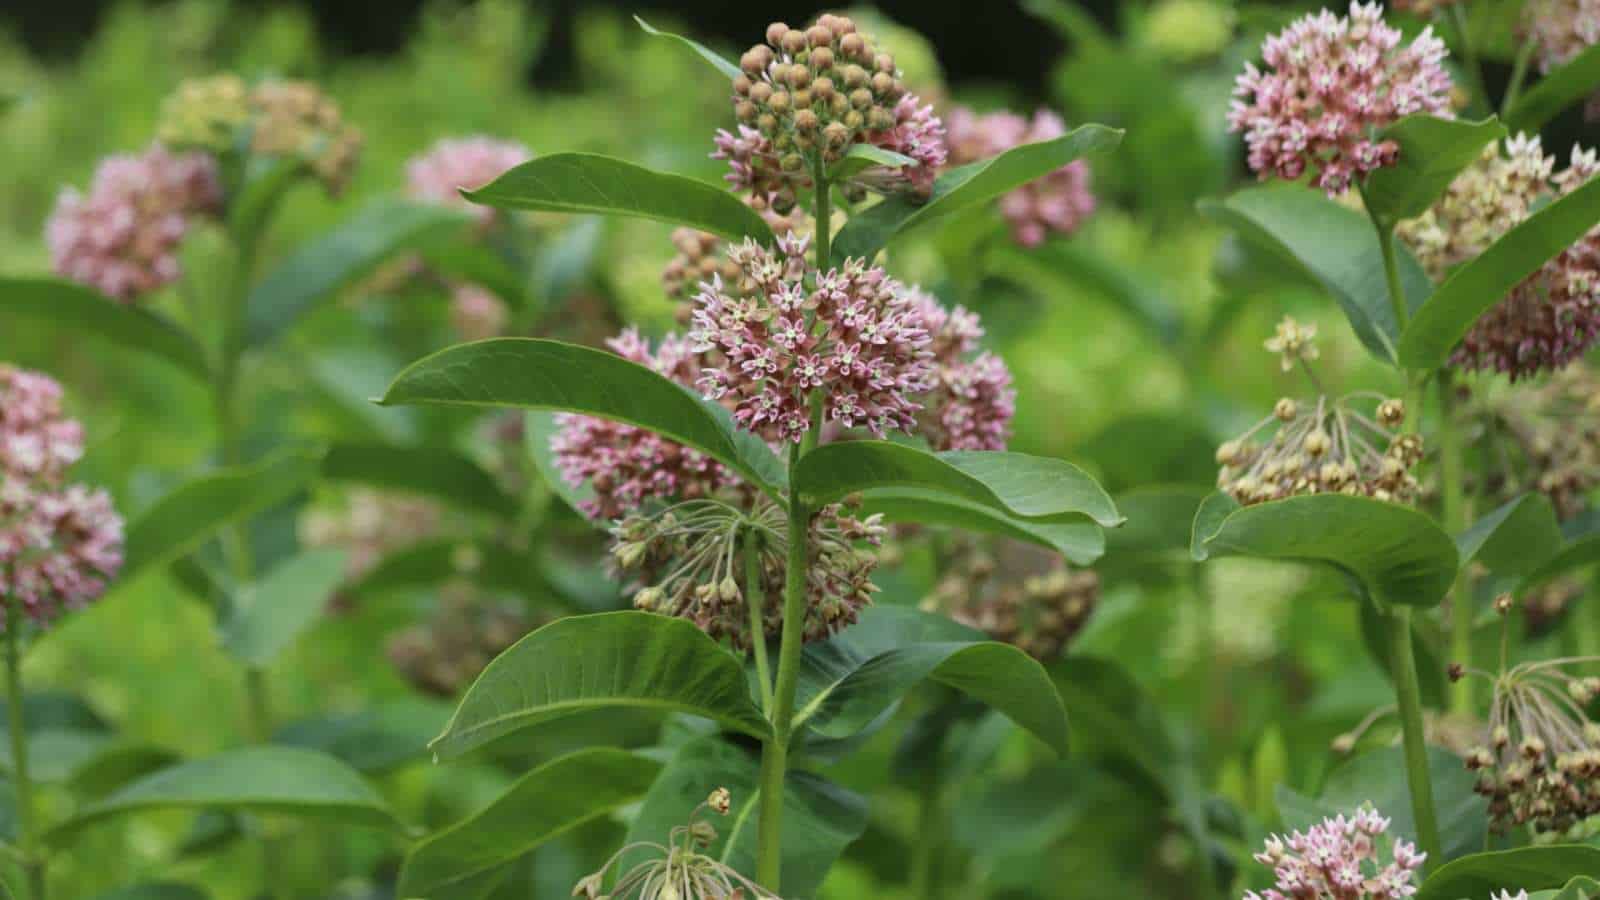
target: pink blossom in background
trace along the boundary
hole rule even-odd
[[[172,153],[157,146],[137,155],[126,154],[107,157],[98,167],[86,193],[69,187],[61,193],[46,227],[46,238],[56,273],[96,289],[125,303],[173,282],[182,275],[177,249],[195,216],[217,211],[223,198],[213,158],[199,153]]]
[[[1530,0],[1522,9],[1522,26],[1534,43],[1534,52],[1541,73],[1547,74],[1571,61],[1588,48],[1600,42],[1600,0]]]
[[[509,311],[505,303],[496,294],[480,285],[469,283],[458,283],[451,287],[450,321],[456,332],[465,340],[471,341],[490,338],[503,334],[509,319]]]
[[[410,196],[422,201],[468,209],[481,221],[489,221],[498,211],[492,207],[472,204],[459,195],[461,189],[474,190],[489,184],[508,170],[532,159],[532,152],[522,144],[479,135],[463,138],[443,139],[437,142],[425,153],[410,160],[406,166],[407,185]]]
[[[1426,27],[1410,44],[1402,46],[1402,33],[1384,22],[1380,5],[1351,2],[1347,19],[1325,10],[1298,19],[1285,30],[1268,38],[1263,47],[1264,71],[1250,62],[1237,80],[1228,121],[1230,130],[1245,133],[1250,168],[1262,178],[1276,177],[1292,181],[1311,171],[1314,184],[1335,196],[1372,170],[1395,163],[1398,147],[1391,141],[1375,142],[1374,133],[1408,115],[1419,113],[1450,116],[1451,79],[1441,64],[1447,52],[1444,44]]]
[[[1010,424],[1015,412],[1016,393],[1008,367],[1001,358],[989,352],[976,352],[984,332],[976,315],[959,306],[946,310],[933,295],[913,289],[914,303],[929,335],[935,368],[930,391],[920,399],[925,408],[919,415],[918,431],[935,450],[1005,450],[1010,436]]]
[[[1090,189],[1088,163],[1079,159],[1008,193],[1000,201],[1000,209],[1018,243],[1030,247],[1039,245],[1052,234],[1072,234],[1096,208],[1096,200]],[[969,109],[957,107],[946,118],[950,163],[960,165],[992,157],[1020,145],[1053,139],[1066,134],[1065,122],[1049,110],[1038,110],[1031,120],[1010,112],[978,114]]]

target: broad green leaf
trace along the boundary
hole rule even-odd
[[[464,578],[482,587],[497,591],[526,594],[543,589],[546,585],[530,558],[493,541],[442,538],[418,543],[387,555],[362,577],[343,586],[340,591],[352,596],[375,595],[394,590],[429,588],[451,578]]]
[[[646,22],[636,14],[633,18],[640,27],[649,34],[675,41],[692,51],[709,63],[730,80],[742,75],[738,66],[697,42],[679,35],[658,30]]]
[[[216,471],[179,486],[131,521],[127,529],[122,577],[126,580],[150,565],[167,562],[185,555],[229,525],[246,519],[291,497],[314,480],[320,464],[318,456],[293,452],[270,457],[254,464]]]
[[[1340,306],[1362,344],[1382,361],[1394,362],[1399,334],[1388,292],[1376,230],[1366,216],[1330,200],[1320,192],[1301,185],[1281,184],[1244,189],[1221,201],[1201,201],[1201,212],[1237,230],[1242,238],[1251,245],[1271,253],[1326,289]],[[1415,312],[1430,295],[1432,285],[1420,266],[1405,248],[1396,248],[1401,279],[1410,309]]]
[[[56,847],[65,846],[82,827],[116,816],[158,809],[241,810],[319,819],[354,826],[394,828],[400,825],[381,796],[350,767],[327,754],[291,747],[261,746],[240,748],[157,771],[88,806],[46,834],[46,841]]]
[[[868,489],[863,495],[866,513],[881,513],[887,521],[947,526],[974,532],[988,533],[1030,542],[1054,550],[1074,564],[1090,565],[1104,553],[1107,540],[1106,531],[1076,514],[1047,518],[1024,518],[1008,514],[1000,510],[936,491],[911,488]]]
[[[876,439],[826,444],[802,457],[796,468],[794,488],[809,509],[840,500],[852,493],[882,488],[908,488],[935,492],[973,503],[1010,517],[1038,518],[1080,514],[1102,526],[1114,527],[1123,521],[1108,495],[1080,469],[1062,460],[1010,452],[958,451],[935,454],[906,445]]]
[[[153,882],[119,889],[95,895],[94,900],[206,900],[210,896],[200,888],[177,882]]]
[[[542,410],[527,412],[525,417],[524,438],[526,451],[545,484],[572,509],[583,515],[583,505],[595,497],[593,486],[587,482],[574,486],[567,481],[555,464],[555,455],[551,441],[559,429],[555,422],[556,413]]]
[[[727,788],[732,796],[732,809],[727,817],[701,813],[716,830],[718,838],[704,851],[748,877],[754,878],[761,764],[755,753],[710,735],[687,743],[673,756],[648,794],[628,833],[627,841],[665,842],[671,829],[685,824],[691,811],[719,787]],[[865,799],[816,775],[792,769],[785,775],[780,882],[783,897],[815,897],[825,876],[844,850],[864,833],[869,817]],[[642,857],[631,854],[622,860],[624,868]]]
[[[1478,318],[1507,297],[1511,290],[1600,223],[1600,178],[1594,179],[1529,216],[1472,260],[1455,269],[1413,316],[1398,345],[1401,364],[1414,369],[1434,369],[1444,365],[1457,343],[1466,335]]]
[[[115,740],[107,743],[91,756],[80,761],[68,777],[68,785],[78,799],[96,800],[141,777],[174,764],[180,760],[171,750],[151,745],[120,740]]]
[[[303,552],[280,563],[260,579],[239,592],[229,618],[221,627],[221,643],[224,649],[248,667],[261,668],[268,665],[301,634],[324,615],[330,598],[344,576],[347,554],[341,549],[317,549]]]
[[[1478,159],[1486,146],[1505,136],[1505,127],[1493,117],[1476,123],[1424,115],[1413,115],[1402,119],[1382,131],[1379,139],[1394,140],[1400,147],[1395,165],[1378,169],[1368,176],[1362,192],[1369,213],[1389,228],[1399,221],[1421,215],[1436,201],[1459,173]]]
[[[1494,572],[1515,575],[1526,574],[1535,570],[1559,551],[1564,540],[1552,506],[1544,495],[1530,492],[1509,501],[1480,519],[1456,539],[1461,566],[1477,560]]]
[[[896,168],[919,165],[915,159],[871,144],[859,143],[852,146],[845,156],[837,162],[829,173],[829,180],[836,182],[851,178],[865,170],[876,166]]]
[[[212,377],[205,350],[193,337],[171,322],[139,306],[123,304],[88,288],[63,280],[44,278],[7,278],[0,278],[0,315],[48,324],[75,339],[101,339],[122,349],[148,354],[178,366],[188,374],[204,381]]]
[[[914,228],[984,204],[1020,186],[1052,172],[1089,153],[1108,151],[1119,143],[1123,132],[1098,125],[1083,125],[1061,138],[1019,146],[997,156],[948,170],[937,178],[931,197],[921,204],[908,197],[891,197],[853,216],[835,237],[831,256],[835,266],[850,257],[870,260],[896,236]]]
[[[1576,539],[1562,547],[1553,555],[1524,577],[1518,587],[1519,592],[1526,591],[1570,571],[1588,566],[1600,561],[1600,535],[1588,535]]]
[[[604,748],[579,751],[544,764],[525,774],[484,809],[416,844],[408,853],[399,878],[398,896],[453,900],[463,882],[471,883],[509,864],[540,845],[584,823],[609,814],[644,797],[662,768],[659,762],[621,750]]]
[[[1462,857],[1438,868],[1426,879],[1415,896],[1415,900],[1459,900],[1463,898],[1489,897],[1493,892],[1560,888],[1578,876],[1600,877],[1600,849],[1591,846],[1558,844],[1526,847],[1511,850],[1479,853]]]
[[[501,489],[495,478],[470,459],[448,448],[432,446],[401,446],[373,443],[343,443],[331,446],[324,456],[321,473],[328,480],[353,482],[429,496],[464,509],[510,518],[518,512],[518,502]]]
[[[812,652],[808,669],[829,674],[816,682],[796,714],[796,722],[826,737],[843,738],[863,729],[910,690],[929,679],[970,695],[1003,713],[1064,756],[1068,746],[1067,714],[1042,665],[1012,645],[985,640],[981,633],[972,632],[959,638],[924,642],[902,641],[890,647],[872,648],[870,635],[887,631],[904,634],[944,628],[943,623],[928,624],[921,620],[931,615],[910,609],[885,606],[872,608],[862,613],[862,622],[826,643],[834,646]],[[864,630],[864,635],[851,640],[855,630]]]
[[[429,746],[439,757],[456,757],[512,732],[582,710],[609,707],[631,707],[688,713],[713,720],[727,727],[761,739],[770,729],[749,695],[740,661],[687,620],[641,612],[626,611],[564,618],[531,633],[491,662],[467,691],[446,728]]]
[[[1329,563],[1352,575],[1377,603],[1428,606],[1438,603],[1448,591],[1459,565],[1456,544],[1425,514],[1396,504],[1340,494],[1315,494],[1243,507],[1225,516],[1215,529],[1195,532],[1209,556],[1233,555]],[[1196,518],[1210,512],[1205,504]]]
[[[399,373],[380,402],[385,405],[450,405],[576,412],[616,420],[648,429],[716,458],[770,493],[777,494],[785,484],[784,465],[755,435],[736,429],[726,412],[652,370],[608,352],[551,340],[503,338],[458,345],[425,357]]]
[[[285,725],[273,736],[274,743],[320,751],[341,760],[362,773],[384,773],[425,758],[427,744],[447,723],[451,711],[445,704],[431,700],[409,699],[382,704],[355,712],[320,715]]]
[[[1285,810],[1284,827],[1301,831],[1327,815],[1349,814],[1368,802],[1381,814],[1392,819],[1390,835],[1415,843],[1417,839],[1402,748],[1395,745],[1363,753],[1340,764],[1328,777],[1309,819],[1294,818]],[[1443,863],[1483,846],[1487,827],[1486,801],[1474,792],[1476,777],[1463,766],[1459,757],[1438,748],[1428,748],[1428,761],[1444,857]]]
[[[471,225],[472,218],[462,211],[436,205],[425,205],[382,198],[369,204],[329,231],[304,243],[273,269],[250,291],[247,302],[247,342],[254,347],[271,342],[298,318],[377,268],[382,262],[450,236]]]
[[[1564,109],[1596,91],[1600,86],[1600,43],[1588,47],[1580,54],[1554,71],[1544,76],[1529,90],[1523,93],[1506,116],[1506,124],[1514,132],[1536,132]]]
[[[499,208],[571,213],[592,213],[644,218],[697,228],[735,241],[751,237],[766,245],[775,240],[770,227],[759,215],[726,190],[689,177],[655,171],[617,159],[594,154],[569,152],[542,156],[511,169],[491,183],[474,191],[462,191],[471,202]]]

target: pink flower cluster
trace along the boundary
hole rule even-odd
[[[1600,43],[1600,0],[1533,0],[1524,6],[1522,14],[1524,28],[1535,44],[1535,54],[1541,73],[1547,74],[1569,62],[1588,48]]]
[[[1011,420],[1014,416],[1016,394],[1008,367],[1001,358],[985,350],[972,357],[984,332],[976,315],[959,306],[947,311],[933,296],[914,289],[910,295],[930,337],[935,367],[932,390],[922,398],[925,408],[919,417],[918,430],[935,450],[1004,450],[1009,439]]]
[[[799,441],[811,427],[808,395],[819,390],[825,419],[844,427],[865,427],[880,438],[891,430],[914,431],[919,404],[912,398],[933,388],[932,342],[910,293],[882,270],[855,259],[823,273],[808,265],[805,254],[810,239],[792,233],[779,239],[776,253],[750,240],[730,248],[727,255],[743,272],[738,284],[725,284],[719,276],[699,286],[690,335],[694,352],[717,354],[697,382],[709,398],[730,404],[737,424],[772,441]]]
[[[648,499],[695,499],[742,483],[735,474],[702,453],[679,445],[648,430],[619,422],[572,414],[563,414],[555,417],[560,429],[550,440],[557,468],[566,482],[575,487],[589,482],[596,496],[583,504],[583,512],[597,519],[616,519],[639,508]],[[654,352],[636,330],[629,329],[607,343],[620,356],[651,368],[663,375],[689,387],[701,363],[686,340],[668,335]]]
[[[1039,246],[1051,233],[1072,234],[1096,208],[1096,200],[1090,189],[1088,163],[1082,159],[1075,161],[1008,193],[1000,201],[1001,212],[1010,225],[1015,239],[1021,246]],[[1023,144],[1054,139],[1066,133],[1065,122],[1049,110],[1038,110],[1031,120],[1008,111],[979,115],[966,108],[957,108],[948,115],[948,138],[951,162],[960,165],[991,157]]]
[[[60,386],[48,376],[0,364],[0,598],[18,601],[29,616],[44,625],[58,616],[62,609],[80,608],[99,596],[122,564],[122,523],[105,492],[63,482],[67,470],[83,453],[82,426],[62,415]]]
[[[499,140],[485,136],[438,140],[426,153],[411,159],[405,166],[409,193],[418,200],[468,209],[481,221],[491,220],[496,212],[495,208],[470,204],[458,194],[460,189],[477,189],[489,184],[506,171],[531,159],[531,150],[519,143]]]
[[[1309,169],[1315,172],[1314,184],[1332,196],[1342,192],[1356,179],[1395,162],[1398,148],[1392,141],[1375,141],[1373,133],[1412,113],[1449,115],[1451,80],[1442,65],[1446,46],[1427,28],[1407,46],[1401,47],[1402,33],[1384,22],[1380,5],[1351,2],[1348,19],[1325,10],[1298,19],[1282,32],[1267,38],[1263,48],[1266,72],[1249,63],[1237,80],[1228,122],[1231,131],[1244,131],[1250,168],[1264,179],[1273,175],[1293,182]]]
[[[175,281],[182,274],[177,249],[194,216],[216,211],[222,199],[215,163],[210,156],[197,153],[176,154],[155,146],[141,154],[116,155],[101,161],[86,195],[71,187],[62,192],[45,230],[55,272],[125,302]]]
[[[1266,840],[1264,850],[1253,857],[1261,864],[1274,868],[1276,887],[1262,894],[1246,891],[1245,900],[1401,900],[1416,894],[1415,876],[1427,856],[1406,840],[1394,840],[1391,864],[1380,865],[1377,841],[1387,830],[1391,821],[1369,808],[1358,811],[1350,817],[1336,816],[1286,838],[1274,835]]]
[[[478,284],[467,282],[462,282],[451,285],[451,302],[449,316],[452,327],[464,340],[473,341],[494,337],[503,333],[509,321],[510,313],[505,302],[490,290]]]

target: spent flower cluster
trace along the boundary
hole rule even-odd
[[[1427,856],[1406,840],[1394,838],[1389,863],[1384,863],[1378,843],[1387,833],[1391,821],[1371,808],[1363,808],[1347,818],[1341,814],[1286,837],[1275,835],[1268,838],[1262,852],[1255,855],[1256,861],[1275,870],[1276,886],[1262,893],[1247,890],[1244,900],[1402,900],[1417,893],[1416,876]]]
[[[1414,112],[1449,116],[1451,81],[1442,64],[1447,48],[1427,27],[1409,44],[1403,45],[1400,31],[1384,22],[1380,5],[1352,1],[1347,18],[1325,10],[1299,18],[1283,31],[1268,38],[1263,47],[1265,70],[1249,63],[1237,80],[1228,121],[1231,130],[1245,133],[1250,168],[1262,178],[1276,177],[1292,181],[1311,171],[1314,185],[1335,196],[1374,170],[1395,163],[1399,147],[1391,140],[1378,140],[1376,132]]]
[[[716,827],[699,816],[708,810],[720,816],[728,815],[732,806],[731,792],[719,787],[691,812],[686,824],[671,829],[665,844],[648,841],[630,843],[619,850],[597,871],[581,879],[573,889],[571,896],[585,900],[780,900],[778,896],[752,881],[707,852],[718,836]],[[624,856],[643,851],[650,855],[624,872],[619,865]],[[607,875],[613,868],[619,869],[616,882],[608,891],[605,886]]]
[[[82,425],[63,414],[61,385],[43,374],[0,363],[0,598],[15,599],[26,615],[45,626],[66,610],[81,608],[100,596],[123,563],[123,524],[105,491],[66,481],[67,470],[84,454]]]
[[[1071,235],[1095,209],[1097,201],[1090,189],[1088,162],[1079,159],[1007,193],[1000,199],[1000,209],[1018,243],[1027,247],[1039,246],[1052,234]],[[967,108],[955,108],[947,117],[951,163],[959,165],[987,159],[1024,144],[1055,139],[1066,134],[1066,125],[1059,116],[1048,110],[1037,110],[1031,119],[1009,112],[978,114]]]
[[[1473,420],[1474,434],[1492,448],[1482,487],[1490,496],[1505,502],[1526,491],[1535,491],[1549,498],[1561,522],[1571,521],[1590,508],[1589,493],[1600,484],[1600,381],[1586,364],[1577,362],[1532,385],[1488,394]]]
[[[1072,570],[1058,555],[1030,546],[1007,540],[993,552],[968,539],[942,555],[946,560],[945,571],[921,606],[932,611],[939,611],[1047,662],[1060,656],[1087,622],[1100,598],[1100,578],[1093,570]]]
[[[444,698],[454,697],[477,677],[488,663],[531,631],[537,624],[513,604],[502,603],[484,595],[470,582],[458,581],[445,584],[440,590],[437,609],[429,620],[401,631],[389,640],[386,650],[389,661],[403,678],[423,693]]]

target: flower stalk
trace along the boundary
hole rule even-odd
[[[21,674],[20,632],[24,614],[21,604],[14,597],[6,601],[6,636],[7,704],[13,781],[16,797],[16,818],[20,855],[31,900],[46,900],[46,860],[42,846],[38,843],[34,819],[33,784],[30,776],[26,721]]]

